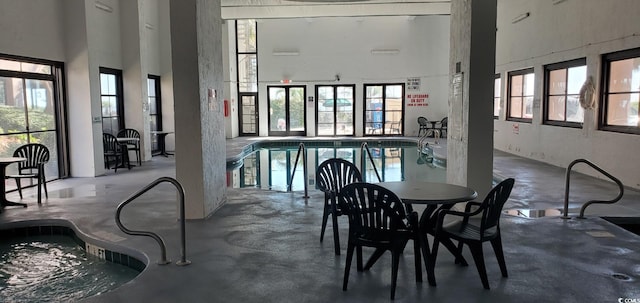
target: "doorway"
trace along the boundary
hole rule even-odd
[[[305,100],[306,94],[304,86],[269,86],[268,88],[269,128],[269,136],[306,136],[306,113]]]

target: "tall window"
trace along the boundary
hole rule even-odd
[[[160,78],[159,76],[149,75],[147,80],[148,96],[148,100],[150,131],[162,131],[162,120],[161,101]],[[151,136],[152,142],[151,150],[154,152],[160,151],[158,143],[158,136]]]
[[[534,82],[534,72],[533,68],[510,72],[508,74],[509,88],[508,92],[507,113],[508,111],[507,120],[525,122],[531,122],[533,115]]]
[[[544,101],[545,109],[545,114],[544,123],[547,124],[564,126],[579,127],[584,120],[584,113],[579,100],[579,92],[586,79],[586,58],[566,62],[558,63],[545,66],[545,97]]]
[[[603,56],[603,85],[601,103],[600,128],[604,130],[636,134],[640,134],[639,108],[640,90],[640,48],[608,54]]]
[[[364,124],[365,135],[403,135],[403,129],[402,124],[404,113],[404,84],[382,84],[378,85],[364,85],[365,97]]]
[[[354,135],[354,99],[355,85],[343,86],[316,86],[316,130],[317,136],[331,136],[338,135],[342,136],[349,135]]]
[[[68,168],[65,155],[66,151],[64,113],[64,103],[63,67],[62,63],[36,59],[11,56],[0,56],[0,157],[10,157],[19,146],[31,143],[37,143],[45,145],[50,151],[50,160],[45,166],[46,181],[67,176]],[[17,166],[12,165],[7,168],[7,173],[14,174]],[[6,182],[6,189],[15,189],[15,182]],[[34,178],[31,182],[37,182]]]
[[[238,82],[239,122],[240,135],[257,135],[258,131],[258,81],[257,42],[257,28],[256,21],[252,19],[245,20],[236,20],[237,71]]]
[[[501,106],[501,79],[500,74],[496,74],[495,76],[494,85],[494,94],[493,105],[494,119],[498,119],[499,117]]]
[[[124,111],[122,83],[122,72],[118,70],[100,67],[100,79],[102,111],[102,124],[103,132],[111,134],[115,136],[119,130],[124,128]]]

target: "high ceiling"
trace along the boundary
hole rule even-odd
[[[450,0],[353,0],[349,1],[341,0],[221,0],[222,14],[222,19],[258,19],[281,18],[300,18],[333,17],[381,16],[408,16],[431,15],[450,15]]]

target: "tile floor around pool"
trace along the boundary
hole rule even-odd
[[[227,189],[227,203],[207,220],[187,221],[187,258],[193,264],[185,266],[155,264],[161,254],[157,243],[150,238],[129,236],[121,232],[115,224],[114,215],[117,205],[137,190],[161,176],[175,176],[173,158],[155,157],[130,171],[120,171],[95,178],[72,178],[49,183],[49,199],[38,206],[33,188],[25,191],[26,208],[7,207],[0,215],[0,224],[17,221],[62,219],[71,221],[82,234],[113,250],[148,259],[148,267],[136,279],[111,292],[83,300],[87,302],[388,302],[390,287],[390,255],[386,253],[370,271],[359,273],[352,269],[347,292],[342,290],[348,222],[343,216],[339,220],[342,255],[334,256],[332,234],[327,232],[323,244],[319,240],[323,193],[311,189],[309,199],[303,199],[301,192],[288,193],[255,189]],[[456,266],[447,250],[440,249],[435,272],[438,285],[432,288],[427,282],[416,283],[413,270],[413,249],[409,245],[401,258],[395,302],[616,302],[620,299],[640,299],[640,237],[601,218],[602,215],[640,217],[640,192],[626,189],[624,199],[615,205],[595,205],[586,210],[587,218],[565,220],[556,216],[529,218],[504,214],[501,221],[504,248],[509,277],[502,278],[490,245],[485,245],[485,257],[491,290],[484,290],[468,250],[464,254],[470,263],[469,267]],[[564,193],[564,169],[496,151],[494,161],[495,174],[516,178],[516,186],[505,208],[534,217],[562,208]],[[169,184],[156,187],[123,210],[123,223],[131,228],[152,230],[160,234],[167,243],[167,256],[175,262],[180,258],[179,229],[174,189]],[[572,182],[571,210],[595,196],[615,196],[611,184],[598,179],[577,174]],[[228,143],[229,149],[246,146],[246,139]],[[7,195],[13,200],[19,200],[16,192]]]

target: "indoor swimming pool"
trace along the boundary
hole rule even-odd
[[[75,301],[110,291],[131,280],[137,276],[144,266],[141,262],[137,264],[138,270],[122,264],[117,264],[115,258],[120,262],[123,256],[114,252],[108,251],[110,262],[105,256],[101,257],[89,254],[85,248],[79,244],[82,240],[74,239],[73,234],[68,229],[59,234],[39,235],[25,235],[29,231],[42,230],[38,227],[31,227],[27,229],[11,230],[3,230],[0,245],[0,302],[68,302]],[[54,229],[49,227],[49,231]]]
[[[415,143],[410,143],[400,147],[386,146],[369,147],[370,154],[358,146],[320,146],[306,148],[307,169],[307,177],[309,188],[315,188],[315,170],[320,163],[331,158],[343,158],[356,164],[362,173],[364,181],[374,183],[381,181],[421,180],[433,182],[446,182],[446,170],[444,161],[435,160],[429,155],[419,151]],[[294,146],[273,147],[261,148],[251,152],[227,170],[227,186],[235,188],[259,188],[283,191],[299,191],[304,190],[304,168],[301,154],[296,164],[298,156],[298,148]]]

